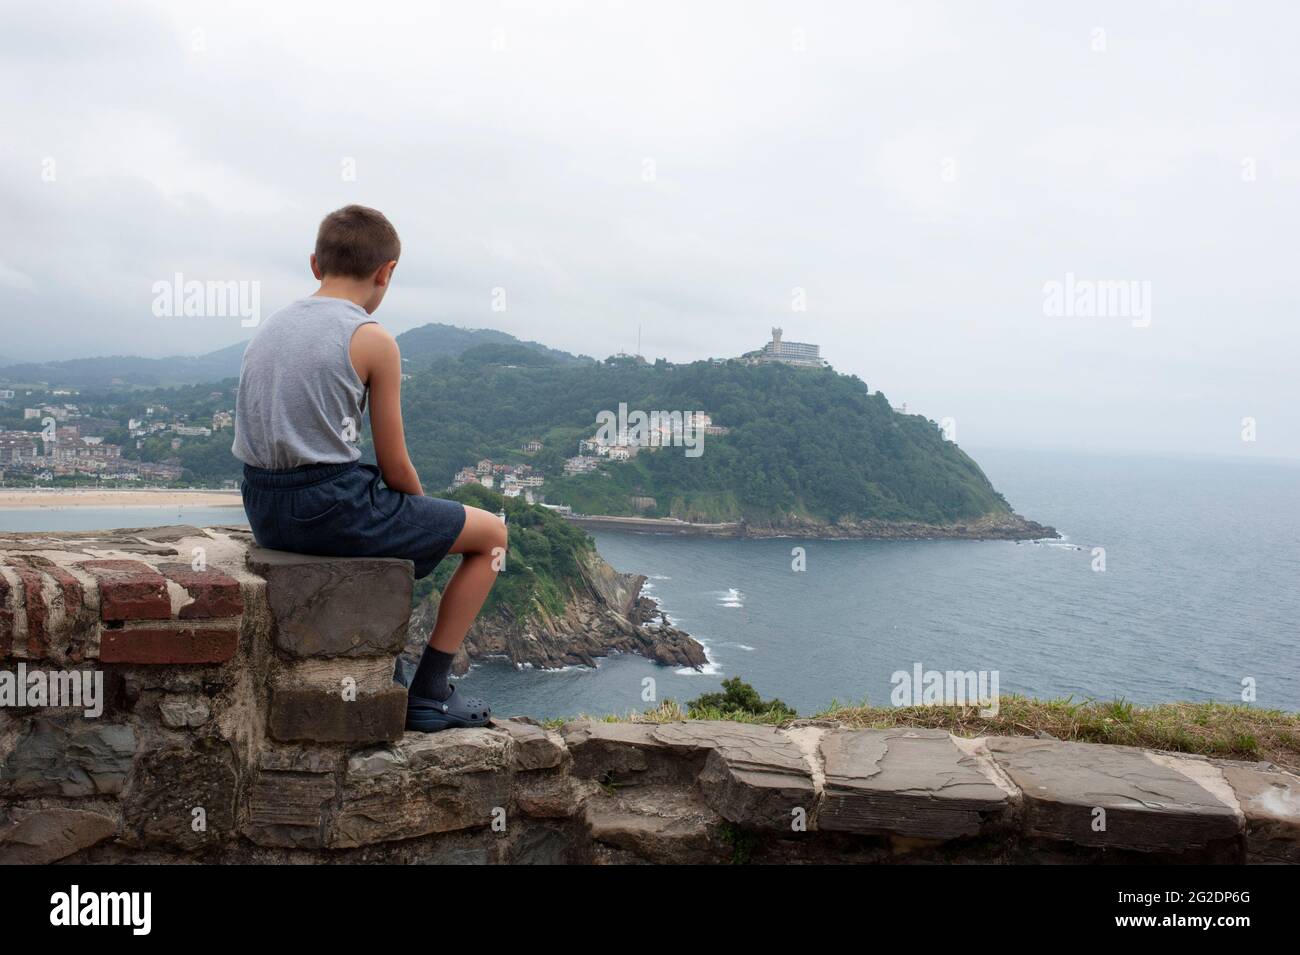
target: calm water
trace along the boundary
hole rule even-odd
[[[598,533],[599,552],[618,569],[648,574],[654,595],[675,622],[704,643],[712,663],[705,674],[676,672],[631,656],[608,658],[595,670],[516,671],[505,663],[485,663],[465,678],[466,688],[491,699],[498,712],[553,716],[642,710],[643,679],[655,679],[658,698],[692,699],[736,675],[807,714],[838,701],[889,703],[890,674],[920,661],[927,669],[998,670],[1002,692],[1157,702],[1171,700],[1239,700],[1243,677],[1256,679],[1258,705],[1300,711],[1300,587],[1300,464],[1015,452],[984,450],[973,455],[1018,510],[1065,533],[1064,543],[809,541],[735,541]],[[0,512],[0,528],[64,528],[167,522],[230,523],[230,510],[192,508],[159,519],[159,510]],[[792,571],[792,547],[806,550],[807,571]],[[1105,572],[1093,571],[1094,547],[1105,547]]]
[[[231,524],[247,524],[247,519],[241,506],[204,507],[198,506],[189,507],[183,506],[169,507],[153,505],[140,507],[50,507],[35,509],[0,509],[0,530],[27,531],[90,530],[181,524],[204,526]]]

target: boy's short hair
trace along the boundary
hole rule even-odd
[[[401,244],[397,232],[389,220],[380,212],[372,208],[354,204],[339,209],[325,216],[319,227],[315,248],[316,263],[323,275],[338,275],[361,279],[370,277],[382,264],[400,258]]]

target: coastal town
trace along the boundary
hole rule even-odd
[[[121,406],[93,401],[83,401],[76,390],[63,389],[41,392],[0,389],[0,412],[5,412],[4,424],[0,426],[0,482],[41,483],[80,478],[139,484],[159,484],[180,481],[185,470],[177,454],[188,442],[205,440],[218,433],[233,430],[233,410],[218,410],[202,416],[176,411],[161,403],[145,404],[133,413],[113,418]],[[208,401],[227,400],[227,391],[210,391]]]
[[[486,488],[495,490],[509,498],[522,497],[528,504],[540,504],[545,502],[538,489],[544,485],[544,477],[527,464],[514,465],[495,462],[487,458],[479,460],[474,466],[464,468],[456,474],[450,487],[454,490],[467,484],[478,484]],[[537,450],[541,450],[541,442],[529,442]]]
[[[621,426],[611,433],[607,427],[598,428],[593,436],[581,438],[577,443],[577,454],[564,459],[563,474],[568,476],[610,472],[601,468],[602,464],[619,464],[634,460],[638,454],[683,445],[693,436],[706,435],[721,436],[730,432],[727,427],[715,425],[710,414],[700,411],[682,412],[652,412],[644,416],[644,423],[634,427]],[[496,491],[509,498],[521,497],[529,504],[545,504],[545,498],[540,489],[545,485],[545,477],[533,465],[526,463],[506,463],[484,458],[457,471],[449,489],[454,490],[468,484],[477,484]],[[544,442],[532,438],[519,451],[525,455],[533,455],[543,450]]]
[[[233,425],[234,387],[225,383],[135,393],[116,377],[106,389],[82,391],[53,382],[0,378],[0,484],[59,486],[109,482],[136,486],[178,484],[232,487],[237,483],[229,450]],[[476,483],[508,497],[544,505],[546,480],[612,474],[611,468],[634,461],[639,454],[685,445],[693,457],[702,438],[729,433],[706,411],[646,412],[644,421],[597,428],[574,443],[571,433],[552,445],[564,453],[557,457],[539,437],[525,441],[520,448],[465,463],[453,476],[450,489]],[[771,341],[731,360],[753,365],[778,363],[806,368],[826,368],[818,345],[785,340],[780,327],[771,329]],[[645,361],[638,356],[618,355],[608,362]]]

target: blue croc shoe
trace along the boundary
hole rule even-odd
[[[406,722],[406,730],[433,732],[449,728],[480,727],[488,724],[492,709],[481,699],[462,696],[453,684],[451,695],[446,700],[440,701],[408,694]]]

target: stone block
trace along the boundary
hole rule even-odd
[[[131,770],[136,747],[135,730],[128,725],[76,721],[65,723],[42,717],[33,719],[19,738],[0,771],[0,793],[16,796],[46,795],[72,797],[118,794]]]
[[[345,774],[340,807],[330,844],[337,848],[349,848],[443,832],[491,825],[495,810],[511,811],[510,736],[505,732],[479,728],[448,730],[432,734],[407,733],[393,745],[360,752],[350,757]]]
[[[204,697],[177,694],[166,697],[159,704],[160,717],[163,725],[174,729],[195,728],[207,722],[211,716],[211,707]]]
[[[249,567],[265,578],[268,604],[274,620],[274,641],[280,652],[292,658],[387,655],[394,658],[403,648],[407,632],[413,583],[412,562],[379,558],[334,558],[299,555],[253,547],[249,553]]]
[[[250,840],[260,845],[296,848],[319,848],[325,844],[328,813],[336,798],[338,788],[336,778],[332,773],[259,771],[249,794],[249,817],[243,831]]]
[[[162,845],[187,850],[198,849],[223,842],[233,835],[238,781],[234,757],[229,744],[219,740],[198,740],[191,746],[163,746],[142,754],[123,801],[127,824],[146,845]]]
[[[283,742],[301,741],[368,744],[398,740],[404,731],[406,706],[406,689],[391,683],[391,658],[352,659],[338,658],[327,660],[307,660],[282,668],[274,678],[271,691],[268,730],[273,739]]]
[[[1011,807],[1009,796],[978,768],[977,758],[960,751],[945,730],[899,729],[830,730],[819,743],[824,767],[824,797],[817,816],[817,829],[943,840],[974,836],[989,822],[1004,822]]]
[[[641,859],[658,864],[707,864],[728,861],[729,849],[721,836],[721,828],[724,821],[706,802],[698,791],[674,786],[647,786],[595,793],[584,802],[582,816],[589,837],[595,841],[631,852]]]
[[[641,785],[662,782],[692,783],[702,770],[708,752],[704,749],[692,751],[676,749],[659,740],[655,735],[657,724],[645,723],[621,723],[583,720],[566,723],[561,730],[562,739],[572,758],[572,772],[577,776],[604,783]]]
[[[27,864],[47,864],[56,862],[113,836],[117,828],[117,818],[101,810],[58,807],[30,808],[16,807],[0,817],[0,865]]]
[[[1244,817],[1247,862],[1300,864],[1300,777],[1267,764],[1218,763],[1227,782],[1231,787]]]
[[[707,752],[707,759],[699,777],[699,784],[710,806],[726,819],[749,828],[790,832],[798,818],[812,819],[816,809],[817,795],[808,761],[796,743],[775,727],[722,721],[687,721],[656,726],[654,739],[683,754]]]
[[[1086,846],[1173,853],[1202,849],[1217,843],[1235,843],[1240,829],[1235,811],[1184,774],[1162,764],[1141,749],[1111,745],[1017,738],[995,737],[986,741],[991,756],[1023,794],[1024,825],[1029,836],[1060,840]],[[1105,809],[1105,830],[1094,829],[1098,809]]]
[[[524,772],[542,769],[552,769],[564,765],[570,758],[560,736],[532,723],[514,719],[492,720],[492,727],[508,732],[513,742],[511,753],[511,766],[515,771]]]

